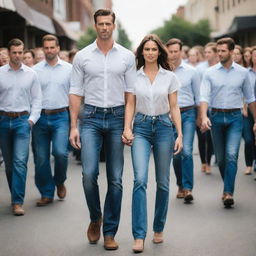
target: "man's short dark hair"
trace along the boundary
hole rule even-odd
[[[43,36],[42,41],[42,45],[44,45],[44,42],[47,41],[55,41],[57,46],[59,46],[59,42],[58,38],[54,35],[50,34],[46,34],[48,35]]]
[[[220,45],[227,44],[228,48],[231,52],[232,49],[233,51],[235,47],[235,43],[233,39],[229,37],[225,37],[227,38],[222,38],[217,41],[217,45]]]
[[[166,48],[167,47],[171,45],[178,44],[180,46],[180,50],[182,50],[183,43],[180,39],[174,38],[171,39],[170,38],[166,44]]]
[[[96,11],[94,15],[94,21],[96,25],[97,21],[97,17],[100,16],[110,16],[108,15],[112,16],[113,22],[114,25],[115,21],[115,13],[109,9],[100,9]]]
[[[19,40],[21,39],[15,38],[13,39],[11,39],[8,43],[7,48],[10,52],[11,46],[21,46],[22,45],[24,49],[24,45],[23,41]]]

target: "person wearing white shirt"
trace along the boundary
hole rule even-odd
[[[237,64],[232,61],[232,56],[235,45],[233,38],[222,38],[217,41],[217,51],[220,62],[206,70],[200,88],[200,106],[202,122],[201,127],[201,131],[211,130],[216,157],[221,176],[224,184],[222,200],[225,207],[230,207],[234,204],[234,200],[233,196],[235,188],[235,181],[237,170],[237,164],[243,123],[241,110],[243,105],[243,97],[253,116],[254,122],[253,129],[256,134],[256,105],[255,98],[249,76],[249,71],[243,67]],[[207,116],[207,112],[208,104],[211,109],[209,119]]]
[[[69,111],[68,107],[69,103],[68,99],[70,84],[70,77],[72,69],[72,65],[58,58],[59,48],[60,50],[58,38],[53,35],[45,35],[42,39],[43,50],[45,55],[45,59],[34,66],[34,69],[38,74],[42,90],[42,111],[41,116],[37,123],[34,127],[32,133],[32,142],[34,154],[35,168],[35,183],[42,197],[36,203],[37,206],[45,206],[53,202],[55,188],[57,188],[57,194],[60,199],[64,199],[66,195],[66,188],[64,184],[65,183],[68,164],[68,159],[69,115]],[[52,172],[50,157],[51,152],[54,157],[54,172]]]
[[[74,58],[70,92],[70,108],[71,120],[70,143],[77,149],[81,147],[81,156],[83,171],[83,186],[87,203],[89,209],[91,221],[87,231],[87,235],[89,242],[93,244],[97,243],[100,238],[100,230],[103,216],[103,224],[104,246],[105,250],[114,250],[118,249],[118,245],[114,238],[118,228],[120,218],[122,194],[122,178],[124,157],[123,156],[123,145],[121,137],[124,125],[124,108],[125,100],[133,90],[134,83],[136,78],[135,58],[133,53],[115,42],[112,37],[113,30],[115,29],[115,15],[112,11],[105,9],[100,9],[94,13],[95,26],[97,34],[96,41],[78,52]],[[97,179],[99,174],[99,166],[100,152],[103,138],[105,142],[106,156],[106,169],[108,186],[103,215],[101,209]],[[77,127],[77,121],[81,103],[82,97],[84,97],[84,107],[81,114],[80,125],[81,133],[79,137],[79,131]]]
[[[23,206],[25,193],[25,189],[27,169],[27,164],[29,153],[29,144],[31,127],[36,123],[40,116],[41,108],[41,90],[38,78],[36,72],[22,63],[23,59],[24,43],[18,39],[12,39],[8,44],[10,62],[0,68],[0,144],[5,164],[6,174],[11,195],[13,214],[19,216],[25,213]]]
[[[169,198],[169,185],[170,167],[173,151],[177,154],[182,150],[182,141],[181,120],[179,108],[177,102],[177,94],[180,84],[175,74],[171,72],[168,62],[168,54],[165,47],[157,36],[152,34],[145,37],[142,41],[137,49],[136,55],[138,72],[133,94],[127,102],[125,118],[125,127],[122,138],[124,143],[128,145],[132,145],[132,159],[134,174],[134,183],[132,201],[132,230],[134,239],[133,252],[138,253],[144,251],[144,242],[147,232],[147,215],[146,192],[148,177],[148,169],[151,150],[152,148],[155,163],[156,185],[155,213],[153,227],[154,232],[153,243],[163,243],[163,231],[165,224],[167,214]],[[174,141],[173,128],[173,123],[175,124],[178,136]],[[168,115],[171,114],[172,121]],[[136,113],[135,117],[133,122],[134,113]]]

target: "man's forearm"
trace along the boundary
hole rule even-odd
[[[77,95],[71,94],[69,96],[69,106],[70,116],[71,124],[71,128],[76,128],[77,126],[77,121],[80,109],[81,103],[81,101],[82,97]]]

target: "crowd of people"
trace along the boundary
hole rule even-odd
[[[42,48],[25,50],[23,41],[15,38],[9,42],[7,48],[0,48],[0,121],[0,145],[5,165],[6,174],[11,196],[13,214],[17,216],[25,215],[24,204],[27,164],[29,154],[30,134],[32,134],[32,149],[35,168],[35,183],[41,197],[35,204],[40,207],[53,203],[56,190],[59,199],[65,199],[67,191],[65,181],[67,177],[69,142],[81,155],[83,188],[90,215],[90,222],[87,232],[88,241],[92,244],[98,243],[103,225],[104,246],[105,250],[117,250],[119,245],[114,238],[119,226],[122,196],[122,177],[124,161],[123,149],[125,145],[130,145],[134,176],[134,184],[132,196],[132,231],[134,239],[132,250],[136,253],[143,252],[145,239],[147,234],[147,188],[149,161],[152,150],[155,164],[156,198],[153,225],[153,242],[157,244],[164,241],[163,232],[168,211],[170,166],[172,161],[176,177],[178,189],[176,197],[189,204],[194,200],[193,191],[194,181],[193,146],[194,136],[197,132],[202,173],[211,174],[211,159],[214,154],[223,180],[222,200],[225,207],[232,207],[234,200],[235,181],[240,143],[242,136],[245,141],[245,157],[246,167],[245,174],[252,174],[255,157],[256,109],[256,46],[243,49],[230,38],[222,38],[215,42],[210,42],[204,46],[185,47],[180,39],[172,38],[164,45],[156,35],[151,34],[144,37],[134,54],[114,41],[112,35],[115,28],[115,15],[111,10],[99,9],[94,15],[95,27],[97,34],[96,41],[79,51],[60,51],[58,38],[53,35],[45,35],[42,39]],[[103,142],[105,146],[105,157],[108,188],[103,211],[100,202],[98,182],[100,154]],[[54,158],[53,171],[50,159],[52,154]]]

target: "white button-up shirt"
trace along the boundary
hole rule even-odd
[[[168,96],[176,91],[180,88],[180,83],[178,79],[174,73],[168,70],[164,69],[160,66],[157,74],[152,84],[148,76],[144,72],[142,67],[137,73],[137,77],[135,85],[135,89],[134,93],[136,96],[136,111],[147,115],[154,116],[168,113],[170,111],[169,102]]]
[[[249,75],[249,71],[245,68],[234,62],[229,69],[224,68],[224,67],[219,61],[219,63],[209,68],[205,71],[201,85],[200,92],[200,102],[207,102],[209,105],[209,107],[216,108],[224,109],[241,108],[243,107],[243,97],[245,98],[245,102],[248,104],[255,101],[253,87],[251,83]]]
[[[0,110],[7,112],[21,112],[26,111],[30,112],[29,120],[31,120],[34,124],[39,119],[41,110],[41,90],[39,82],[38,77],[35,71],[23,64],[21,65],[20,69],[16,70],[16,71],[11,68],[9,64],[0,67]]]
[[[136,75],[135,58],[133,53],[120,45],[116,43],[113,44],[113,48],[105,55],[100,51],[95,40],[95,42],[78,52],[74,58],[71,82],[70,94],[76,94],[74,95],[84,96],[84,103],[99,107],[111,107],[124,105],[124,92],[132,92],[134,87],[134,83],[136,79]]]
[[[198,73],[195,68],[188,64],[186,64],[183,60],[180,65],[174,70],[175,75],[177,76],[181,84],[181,87],[178,93],[178,103],[179,107],[186,107],[190,106],[199,105],[200,84],[200,78]]]
[[[41,86],[42,92],[42,108],[51,110],[52,109],[57,109],[69,106],[68,94],[69,95],[70,84],[70,80],[72,68],[71,64],[60,59],[58,61],[54,66],[49,65],[45,59],[32,68],[37,72]]]

